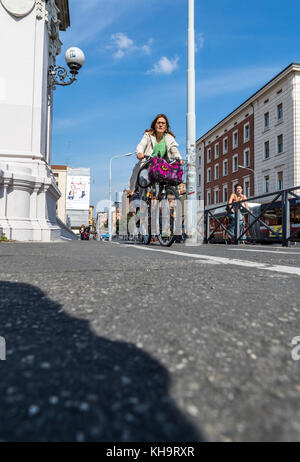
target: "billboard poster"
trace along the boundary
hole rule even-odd
[[[66,202],[66,209],[81,210],[89,210],[90,194],[90,176],[81,176],[67,175],[67,186],[66,195],[67,193]]]

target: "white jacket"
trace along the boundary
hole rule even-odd
[[[136,149],[136,154],[142,153],[146,156],[152,155],[156,142],[156,137],[152,135],[151,136],[149,132],[145,132],[142,139],[138,145]],[[165,139],[167,151],[165,159],[170,162],[176,159],[182,159],[180,154],[177,148],[178,144],[173,136],[169,134],[165,134]],[[138,172],[148,159],[143,159],[138,161],[133,170],[130,180],[130,188],[133,192],[136,186]]]
[[[146,156],[152,154],[156,143],[156,137],[152,135],[148,132],[145,132],[143,137],[136,149],[136,154],[142,153]],[[165,139],[167,151],[166,155],[167,159],[166,160],[172,161],[176,159],[182,159],[179,151],[177,148],[178,144],[173,136],[167,133],[165,135]],[[141,162],[145,161],[143,159]]]

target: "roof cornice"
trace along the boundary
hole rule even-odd
[[[70,19],[69,4],[68,0],[55,0],[55,2],[59,10],[58,16],[60,20],[60,29],[61,31],[65,31],[70,25]]]
[[[260,97],[288,75],[289,74],[296,71],[300,72],[300,63],[292,63],[284,69],[272,79],[268,82],[245,101],[233,111],[199,138],[197,139],[197,143],[203,141],[203,139],[211,135],[215,131],[222,128],[222,126],[226,124],[240,112],[244,110],[253,103]]]

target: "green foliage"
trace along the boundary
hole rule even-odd
[[[7,241],[8,239],[5,234],[6,233],[1,233],[0,237],[0,241]]]

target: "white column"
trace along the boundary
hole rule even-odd
[[[33,0],[31,8],[23,9],[28,2],[12,2],[11,11],[6,9],[0,0],[0,43],[4,45],[1,50],[1,58],[3,65],[0,69],[0,125],[1,129],[0,146],[0,210],[5,210],[4,216],[0,216],[0,229],[5,227],[10,238],[17,240],[53,240],[60,237],[60,230],[53,212],[59,194],[46,162],[51,160],[51,119],[52,103],[48,107],[48,83],[49,47],[51,42],[52,58],[59,52],[61,44],[58,37],[59,27],[58,10],[54,0]],[[55,25],[57,31],[56,38],[50,40]],[[9,183],[7,196],[5,185]]]

